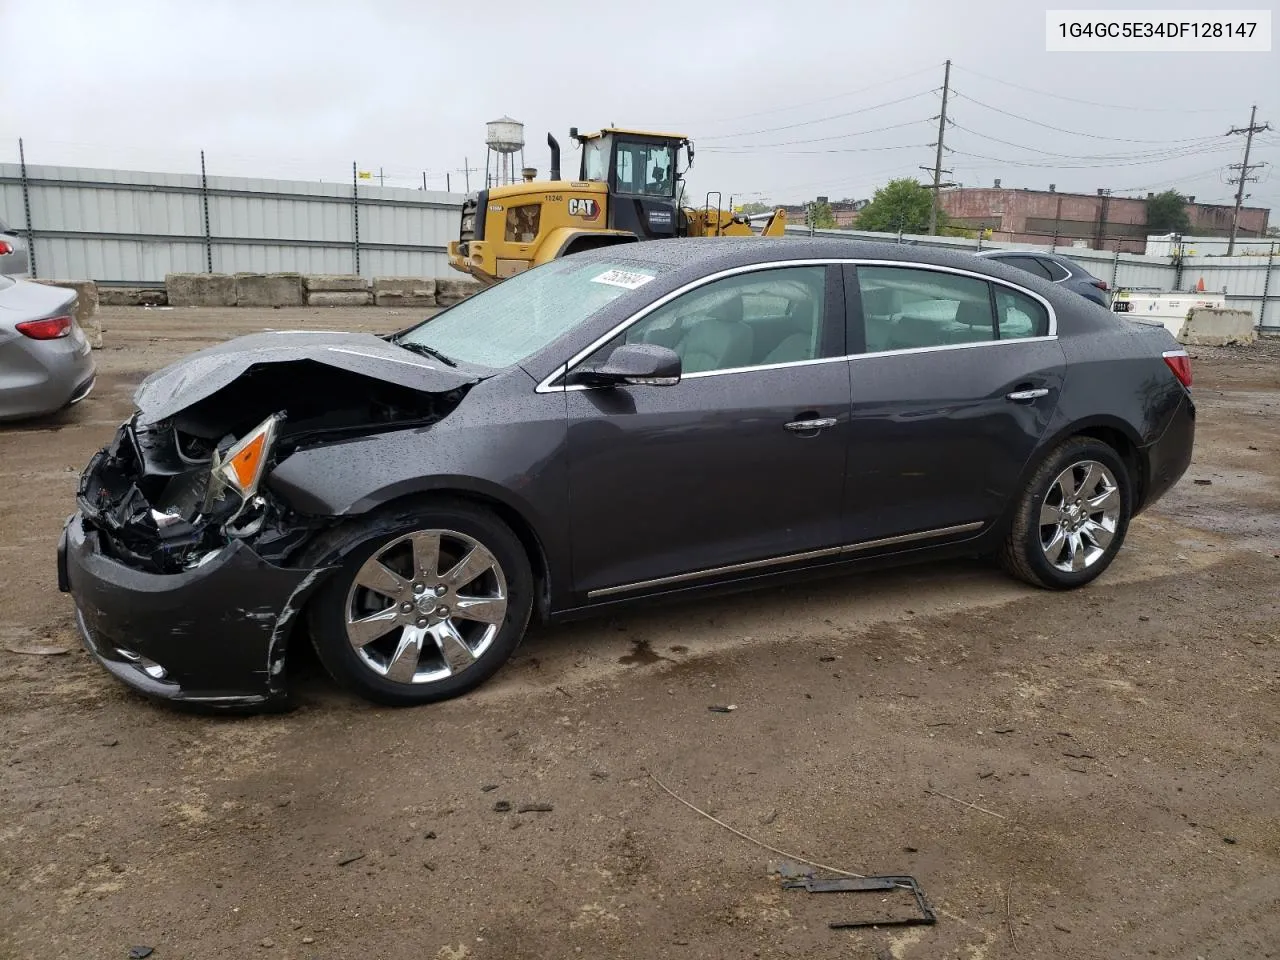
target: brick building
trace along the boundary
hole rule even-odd
[[[954,225],[974,229],[991,229],[993,240],[1028,243],[1069,245],[1082,239],[1095,249],[1144,252],[1146,236],[1151,233],[1146,224],[1146,199],[1112,196],[1099,189],[1096,194],[1084,194],[1003,188],[997,179],[995,188],[959,188],[942,191],[941,206]],[[1186,207],[1192,228],[1190,232],[1198,236],[1226,236],[1230,234],[1233,206],[1198,203],[1190,197]],[[1245,207],[1241,208],[1238,237],[1262,237],[1268,226],[1269,208]]]

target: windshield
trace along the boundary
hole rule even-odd
[[[656,264],[594,261],[584,263],[568,257],[532,269],[498,283],[394,339],[400,346],[429,348],[455,362],[494,368],[505,368],[522,362],[614,300],[641,287],[670,268]]]

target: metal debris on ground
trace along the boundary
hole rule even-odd
[[[10,653],[38,656],[51,656],[67,654],[71,649],[70,645],[47,642],[31,641],[33,642],[18,642],[9,644],[5,647]]]
[[[737,705],[732,704],[728,705],[714,705],[708,707],[709,711],[719,713],[729,713],[737,709]]]
[[[517,813],[525,813],[536,812],[540,813],[553,811],[553,806],[548,803],[526,803],[518,806]]]
[[[337,861],[337,865],[342,867],[363,859],[367,855],[363,852],[348,854]]]
[[[132,960],[143,960],[148,957],[154,952],[154,948],[147,946],[135,946],[130,949],[128,956]]]
[[[910,876],[874,876],[858,878],[815,879],[807,877],[784,881],[784,889],[803,889],[810,893],[879,892],[901,889],[909,891],[913,894],[920,916],[875,920],[841,921],[828,923],[829,929],[851,929],[871,927],[895,926],[930,925],[936,924],[936,915],[929,905],[916,879]]]

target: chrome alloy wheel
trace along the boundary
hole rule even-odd
[[[361,662],[376,674],[393,682],[419,684],[443,680],[466,670],[485,654],[501,628],[508,606],[507,582],[496,556],[474,538],[456,531],[435,529],[414,532],[389,541],[359,568],[347,596],[346,635]]]
[[[1039,525],[1041,546],[1049,563],[1062,572],[1081,572],[1102,558],[1114,537],[1121,514],[1121,494],[1115,477],[1106,466],[1096,461],[1087,460],[1075,463],[1063,470],[1050,486],[1040,509]]]

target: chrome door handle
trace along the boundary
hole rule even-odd
[[[838,423],[837,418],[818,418],[820,419],[802,420],[790,422],[784,425],[786,430],[799,433],[815,431],[834,426]]]
[[[1012,392],[1006,395],[1008,400],[1017,402],[1026,401],[1037,399],[1048,395],[1049,390],[1045,388],[1037,388]]]

